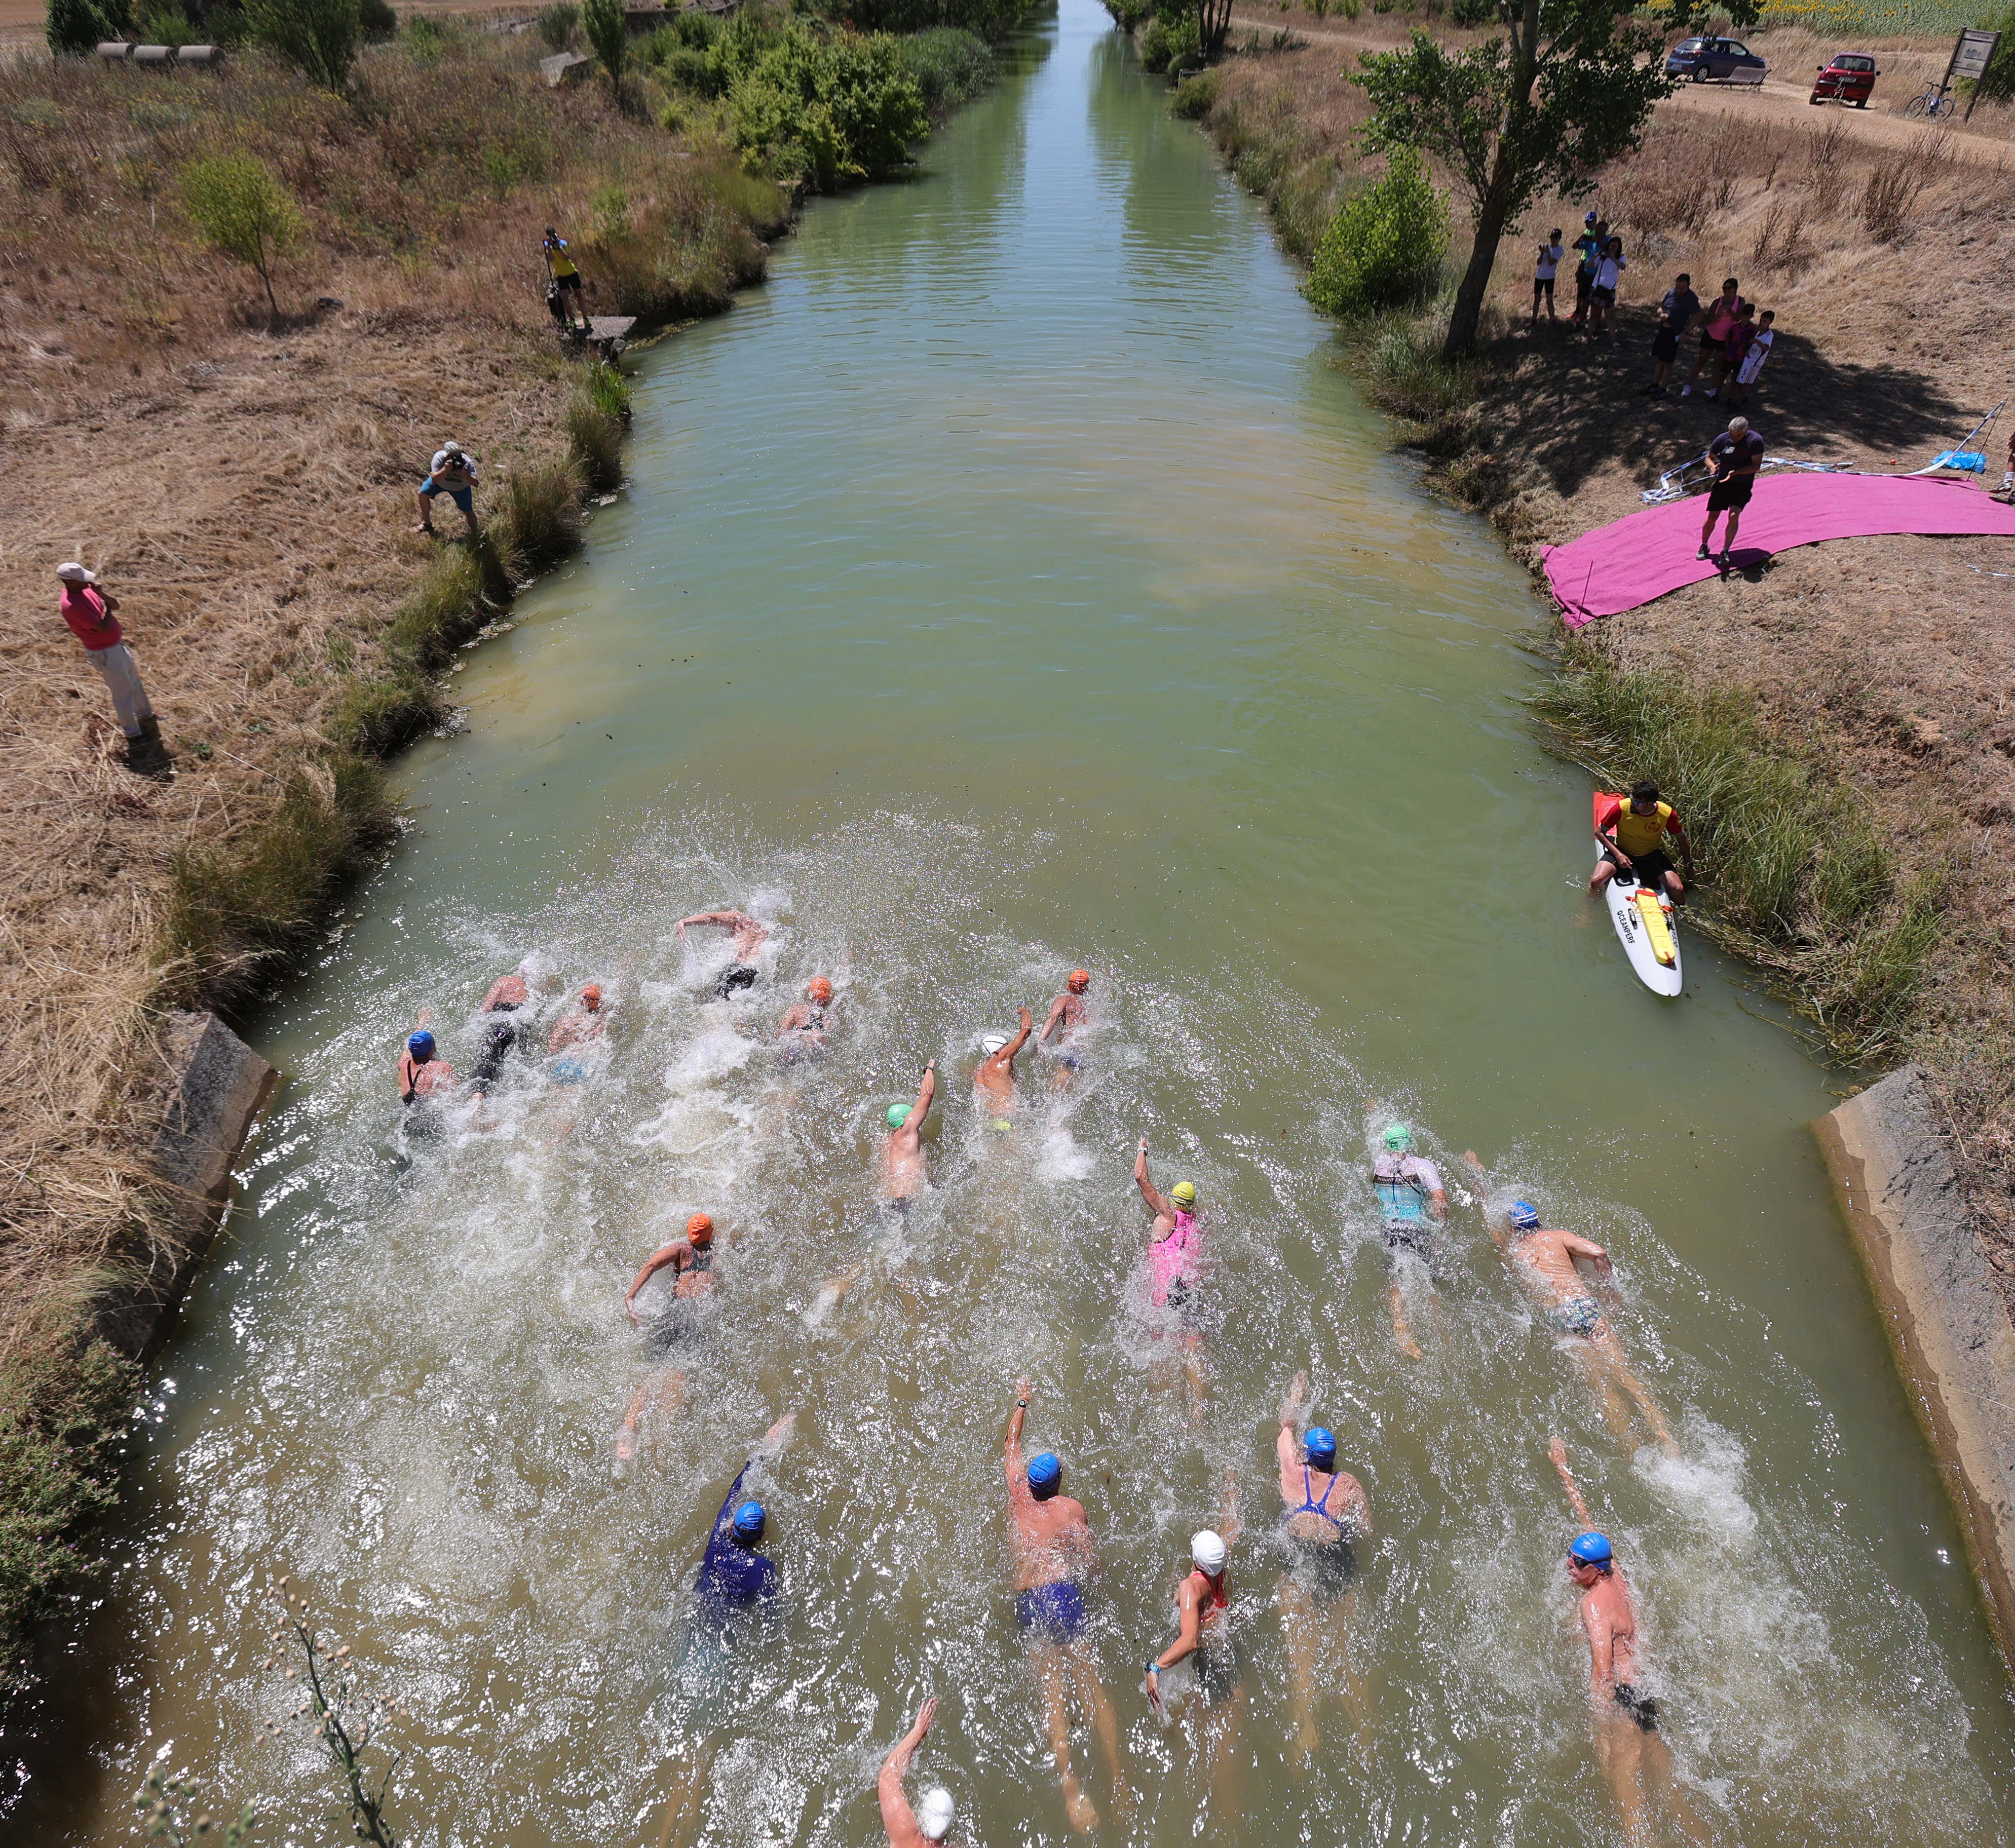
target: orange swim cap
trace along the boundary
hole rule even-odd
[[[807,995],[810,999],[821,1004],[831,1002],[833,991],[829,980],[822,976],[813,978],[808,986]]]
[[[709,1241],[714,1232],[713,1222],[706,1213],[696,1213],[689,1219],[686,1230],[688,1240],[696,1245]]]
[[[602,991],[598,985],[591,983],[582,989],[580,992],[580,998],[591,1010],[599,1007],[602,997]]]
[[[1080,992],[1088,987],[1090,979],[1090,972],[1082,968],[1072,971],[1068,978],[1068,986],[1072,992]]]

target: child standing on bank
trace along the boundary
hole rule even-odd
[[[1557,321],[1554,303],[1555,281],[1557,268],[1564,255],[1561,229],[1557,228],[1549,232],[1547,240],[1538,247],[1530,325],[1536,325],[1543,294],[1550,322]]]

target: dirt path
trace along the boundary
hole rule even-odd
[[[1823,59],[1807,59],[1787,49],[1780,70],[1758,88],[1689,83],[1659,106],[1661,113],[1719,116],[1738,114],[1777,127],[1798,127],[1837,120],[1857,145],[1902,149],[1914,149],[1924,132],[1925,124],[1887,113],[1921,90],[1922,82],[1893,81],[1892,63],[1922,64],[1925,55],[1905,52],[1879,55],[1884,72],[1878,99],[1866,110],[1826,105],[1816,109],[1808,103],[1810,69]],[[1406,41],[1405,27],[1309,27],[1296,19],[1291,27],[1297,38],[1357,53],[1392,49]],[[1947,156],[2005,174],[2015,170],[2015,145],[1981,127],[1969,128],[1955,122],[1949,124]],[[1282,27],[1280,18],[1234,14],[1234,31],[1252,31],[1269,38]]]

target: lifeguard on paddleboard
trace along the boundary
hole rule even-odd
[[[1654,993],[1674,998],[1682,992],[1683,971],[1676,929],[1676,909],[1686,902],[1685,886],[1665,850],[1668,839],[1677,848],[1689,879],[1693,873],[1690,845],[1675,809],[1661,799],[1654,783],[1639,781],[1629,793],[1596,791],[1593,799],[1593,827],[1599,852],[1589,889],[1604,895],[1616,932],[1639,978]]]

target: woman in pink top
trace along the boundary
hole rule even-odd
[[[1204,1382],[1200,1355],[1201,1337],[1197,1326],[1199,1239],[1195,1211],[1197,1191],[1192,1182],[1179,1181],[1166,1197],[1152,1183],[1148,1170],[1148,1138],[1141,1138],[1137,1157],[1133,1179],[1154,1215],[1149,1251],[1150,1299],[1155,1308],[1169,1311],[1184,1344],[1183,1364],[1192,1420],[1201,1416]]]
[[[1695,383],[1711,357],[1716,363],[1715,382],[1704,395],[1714,400],[1729,369],[1726,343],[1730,332],[1735,326],[1744,303],[1739,294],[1737,278],[1725,278],[1721,295],[1708,303],[1704,311],[1698,350],[1693,371],[1681,390],[1682,399],[1690,395]]]

